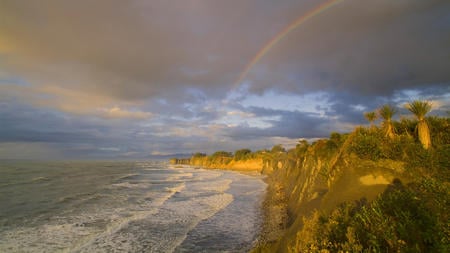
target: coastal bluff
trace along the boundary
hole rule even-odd
[[[209,169],[223,169],[241,171],[250,171],[261,172],[263,167],[263,158],[255,158],[244,160],[239,160],[237,161],[233,159],[226,158],[224,157],[218,160],[212,160],[205,156],[206,157],[194,157],[182,159],[174,158],[170,159],[170,163],[173,164],[188,165],[201,167]]]
[[[433,149],[426,150],[410,135],[401,135],[394,138],[387,138],[377,129],[358,128],[354,132],[347,134],[332,133],[329,139],[320,139],[311,144],[301,140],[294,149],[285,150],[278,145],[270,150],[258,151],[236,159],[236,155],[224,152],[219,152],[213,155],[195,155],[188,159],[171,159],[171,164],[183,164],[210,169],[226,169],[242,171],[255,171],[266,175],[267,189],[263,204],[264,222],[260,237],[252,252],[357,252],[376,251],[401,252],[408,249],[430,250],[434,252],[446,252],[450,244],[448,240],[450,233],[445,222],[449,220],[450,201],[449,172],[450,165],[448,160],[450,149],[448,132],[437,132],[435,136],[439,137]]]
[[[371,201],[388,188],[395,178],[402,178],[405,182],[409,180],[401,175],[404,170],[404,163],[391,160],[371,161],[358,158],[349,148],[354,138],[351,136],[337,145],[331,140],[318,140],[314,145],[300,144],[295,149],[287,151],[279,150],[260,152],[256,154],[251,158],[236,161],[233,157],[192,156],[186,159],[171,159],[170,163],[196,166],[208,169],[226,169],[240,171],[254,171],[266,175],[267,188],[266,195],[263,205],[263,211],[265,218],[258,245],[254,252],[288,252],[286,246],[295,247],[295,240],[297,232],[301,231],[305,219],[316,211],[330,212],[340,204],[349,201],[357,201],[361,199]]]

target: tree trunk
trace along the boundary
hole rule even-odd
[[[391,138],[391,139],[395,137],[394,129],[391,122],[390,121],[386,121],[385,124],[385,136]]]
[[[420,120],[418,123],[417,128],[418,126],[418,136],[419,140],[423,146],[424,149],[428,149],[431,145],[431,140],[429,128],[425,120]]]

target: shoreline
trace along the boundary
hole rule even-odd
[[[263,166],[261,161],[261,167],[257,168],[253,166],[251,168],[247,167],[247,168],[222,165],[209,166],[186,164],[180,164],[202,169],[211,170],[218,170],[231,171],[250,176],[260,177],[266,185],[266,188],[261,200],[260,207],[261,222],[259,231],[257,231],[257,235],[255,241],[251,246],[250,252],[258,252],[270,245],[277,243],[284,233],[287,227],[288,219],[288,210],[286,197],[281,183],[268,175],[263,173]]]
[[[210,170],[216,170],[231,171],[250,176],[259,177],[266,184],[266,188],[261,200],[259,208],[261,219],[260,229],[257,233],[254,243],[252,243],[250,252],[255,252],[255,250],[263,248],[268,245],[275,243],[279,240],[285,231],[288,219],[286,197],[281,186],[281,183],[277,182],[268,175],[263,173],[263,163],[257,164],[261,167],[253,166],[251,167],[247,166],[246,168],[242,166],[237,167],[221,164],[214,164],[214,166],[208,165],[210,166],[191,164],[191,161],[184,160],[184,162],[179,164],[175,163],[176,166],[189,166],[195,168]]]
[[[285,231],[287,226],[288,218],[287,206],[286,197],[280,184],[276,182],[271,178],[265,176],[264,181],[267,185],[266,191],[264,195],[263,200],[261,204],[262,220],[261,229],[257,238],[257,242],[254,246],[251,252],[256,252],[265,247],[272,244],[276,243],[281,237]]]

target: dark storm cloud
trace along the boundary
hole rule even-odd
[[[0,14],[3,18],[0,24],[0,30],[6,45],[12,45],[10,49],[14,54],[14,59],[7,59],[7,67],[22,75],[26,70],[28,75],[48,81],[56,81],[63,85],[76,85],[77,89],[100,92],[124,99],[142,99],[155,96],[173,97],[179,95],[185,87],[193,87],[201,89],[209,95],[222,96],[231,86],[246,62],[257,49],[261,41],[269,39],[267,31],[275,32],[270,23],[280,22],[270,17],[276,15],[269,7],[279,9],[285,5],[258,4],[258,8],[254,8],[258,1],[204,1],[191,0],[174,2],[162,1],[5,1],[1,3]],[[67,74],[76,75],[80,80],[67,80]]]
[[[289,16],[279,15],[287,8],[255,1],[179,1],[175,3],[164,1],[139,2],[109,1],[2,1],[3,21],[0,30],[23,58],[18,67],[37,69],[43,62],[51,65],[70,62],[70,71],[92,78],[97,87],[91,87],[92,83],[80,88],[105,92],[128,99],[143,98],[154,95],[169,96],[178,89],[167,90],[167,88],[188,85],[203,89],[209,94],[219,94],[225,92],[232,84],[245,64],[264,43],[261,39],[270,40],[269,34],[275,32],[272,27],[287,22],[314,6],[296,5],[297,14],[291,9]],[[362,92],[387,93],[400,88],[449,81],[448,67],[450,55],[449,3],[445,1],[347,1],[313,19],[293,32],[266,57],[274,59],[267,72],[274,75],[264,78],[274,82],[264,84],[264,80],[258,80],[255,89],[264,89],[281,84],[279,88],[293,91],[303,89],[339,89],[346,88]],[[293,75],[284,71],[285,64],[289,71],[295,71],[294,81],[287,82]]]
[[[274,89],[284,92],[304,93],[317,90],[344,91],[362,95],[390,95],[395,91],[416,88],[426,88],[430,86],[450,86],[450,74],[448,70],[450,63],[450,3],[446,1],[385,1],[346,1],[312,19],[292,32],[267,55],[260,63],[258,74],[250,75],[253,79],[252,90],[256,92],[267,89]]]
[[[84,120],[77,118],[72,118],[66,117],[60,113],[53,111],[44,110],[17,103],[13,101],[8,101],[8,103],[0,103],[0,122],[3,122],[0,126],[0,142],[47,142],[58,143],[67,142],[72,143],[97,142],[103,139],[102,134],[106,134],[108,131],[107,127],[97,124],[88,123]]]
[[[127,100],[142,99],[159,96],[175,99],[189,87],[200,89],[208,95],[223,97],[253,56],[276,34],[292,21],[315,7],[310,3],[284,1],[276,4],[258,1],[208,1],[190,0],[173,2],[158,1],[2,1],[0,11],[3,18],[0,27],[3,43],[14,57],[3,59],[3,66],[19,74],[26,74],[41,81],[68,85],[87,92],[99,92]],[[261,66],[267,66],[259,76],[249,75],[249,80],[253,82],[252,91],[260,91],[273,88],[286,92],[302,93],[313,90],[350,90],[357,93],[372,94],[389,94],[399,89],[432,85],[448,85],[450,78],[448,68],[450,56],[450,4],[445,0],[419,1],[356,1],[348,0],[313,18],[292,32],[271,50],[261,61]],[[77,79],[68,80],[67,75],[75,75]]]
[[[450,78],[450,2],[443,0],[363,0],[347,0],[312,18],[291,32],[270,50],[249,72],[242,87],[234,87],[235,82],[253,57],[275,36],[293,21],[326,1],[197,0],[153,1],[122,0],[72,1],[47,0],[41,1],[2,0],[0,6],[0,153],[10,147],[4,143],[29,143],[35,153],[41,147],[60,151],[68,157],[145,157],[152,153],[170,153],[237,149],[243,146],[269,146],[281,138],[304,138],[327,137],[331,131],[345,131],[365,122],[363,113],[377,108],[386,102],[401,106],[413,98],[430,98],[438,107],[433,113],[444,114],[448,108]],[[280,93],[298,97],[317,106],[300,105],[285,110],[274,109]],[[245,106],[245,98],[255,94],[267,94],[267,108]],[[307,95],[323,93],[324,97],[311,102]],[[18,145],[16,150],[26,150],[27,145]]]

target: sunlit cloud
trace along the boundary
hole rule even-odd
[[[151,117],[153,113],[138,111],[131,111],[122,109],[116,106],[109,109],[107,109],[99,110],[104,112],[105,113],[100,115],[103,117],[112,118],[122,118],[141,119],[147,119]]]
[[[57,86],[43,85],[45,86],[31,86],[27,87],[12,85],[2,85],[0,89],[4,91],[3,95],[6,99],[7,96],[22,99],[33,105],[54,109],[69,113],[94,116],[105,118],[114,119],[126,118],[133,119],[149,119],[153,114],[149,112],[145,112],[137,109],[125,109],[116,105],[110,106],[112,104],[116,104],[120,103],[127,107],[135,108],[139,105],[138,103],[124,102],[99,94],[93,94],[61,87]]]

